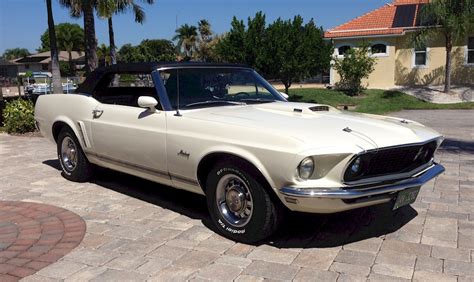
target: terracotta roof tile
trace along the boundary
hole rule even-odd
[[[429,2],[429,0],[395,0],[393,3],[385,5],[377,9],[367,13],[348,22],[329,30],[325,34],[325,38],[334,38],[351,37],[375,35],[402,34],[406,28],[413,28],[416,24],[416,19],[419,10],[419,6]]]
[[[429,2],[429,0],[396,0],[392,3],[395,5],[414,4],[424,4]]]

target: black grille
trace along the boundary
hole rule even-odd
[[[390,148],[383,148],[360,155],[361,162],[361,168],[358,173],[354,173],[351,169],[352,165],[356,160],[355,158],[349,165],[345,173],[344,178],[345,181],[354,181],[366,178],[408,172],[413,170],[431,161],[437,146],[436,140],[428,143],[420,145],[407,146]]]

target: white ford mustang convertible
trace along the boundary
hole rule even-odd
[[[80,85],[75,94],[44,95],[38,99],[35,111],[36,123],[42,134],[57,144],[57,150],[64,177],[73,181],[87,181],[92,177],[94,165],[128,173],[166,185],[205,195],[210,215],[218,230],[227,237],[243,242],[255,242],[267,237],[275,230],[284,209],[313,213],[331,213],[391,202],[394,209],[413,203],[421,186],[444,171],[442,166],[433,161],[434,154],[443,140],[439,133],[416,122],[396,118],[343,112],[326,105],[288,102],[285,97],[253,70],[245,66],[195,63],[147,63],[143,64],[121,64],[96,70]]]

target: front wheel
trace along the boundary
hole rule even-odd
[[[57,142],[57,146],[58,158],[62,169],[63,175],[66,179],[77,182],[84,182],[90,180],[92,176],[92,166],[87,159],[75,135],[71,129],[66,127],[61,130],[58,136]]]
[[[207,204],[212,220],[221,234],[234,240],[245,243],[250,243],[257,242],[269,236],[276,230],[279,217],[278,207],[272,202],[271,198],[264,187],[259,183],[255,177],[238,166],[226,163],[221,163],[211,170],[207,178],[206,189]]]

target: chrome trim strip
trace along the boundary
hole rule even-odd
[[[160,71],[174,69],[203,69],[207,68],[218,69],[228,68],[237,69],[241,69],[254,70],[250,67],[246,66],[235,65],[235,66],[230,65],[226,65],[218,66],[219,65],[211,66],[213,65],[208,66],[202,65],[203,66],[183,65],[176,65],[172,66],[165,66],[159,67],[155,70]]]
[[[170,174],[170,175],[172,179],[173,180],[189,184],[193,185],[200,186],[199,182],[196,180],[185,177],[178,175],[174,174]]]
[[[143,172],[151,174],[157,174],[163,177],[170,179],[170,174],[167,172],[150,168],[134,164],[124,161],[113,158],[103,155],[90,152],[87,152],[86,155],[88,155],[93,156],[106,161],[129,168],[133,169],[140,170]]]
[[[280,191],[282,194],[293,197],[316,198],[350,199],[354,199],[359,198],[377,195],[395,193],[410,188],[421,186],[445,171],[445,168],[441,165],[435,163],[423,173],[416,177],[414,177],[389,184],[375,185],[370,190],[357,190],[357,186],[351,187],[350,191],[346,187],[334,190],[322,190],[325,188],[302,188],[287,186],[289,187],[283,187]]]
[[[159,101],[164,111],[171,111],[172,109],[167,93],[162,81],[158,70],[154,70],[151,74],[154,83],[156,94],[158,95]]]
[[[360,180],[346,182],[344,179],[344,175],[349,166],[355,158],[367,153],[376,152],[383,150],[401,148],[415,146],[422,146],[432,142],[436,140],[444,140],[443,136],[439,136],[425,141],[414,143],[410,143],[385,147],[381,147],[363,151],[353,155],[349,161],[347,162],[342,171],[341,178],[344,184],[351,185],[365,184],[369,184],[375,179],[381,176],[373,176],[373,177],[358,179]],[[435,162],[429,162],[416,168],[409,172],[394,174],[394,178],[398,176],[399,177],[403,177],[404,174],[409,174],[417,171],[421,168],[425,166],[430,165]],[[434,153],[436,153],[437,149],[440,147],[441,143],[438,143],[438,147],[436,149]]]
[[[85,146],[86,148],[90,148],[92,147],[86,130],[85,125],[83,121],[78,121],[78,124],[80,128],[82,134],[83,140],[84,138]]]
[[[366,152],[378,151],[388,149],[400,148],[407,147],[416,146],[420,146],[424,145],[444,137],[440,136],[424,141],[415,143],[409,143],[405,144],[397,145],[390,146],[377,148],[368,150]]]
[[[91,156],[93,156],[106,161],[129,168],[142,171],[143,172],[151,174],[157,174],[163,177],[173,180],[182,182],[193,185],[200,186],[199,182],[196,180],[185,177],[179,175],[173,174],[159,170],[154,169],[134,164],[106,156],[94,153],[88,152],[87,151],[86,155]]]

